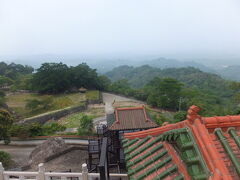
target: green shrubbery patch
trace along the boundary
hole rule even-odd
[[[0,151],[0,163],[1,161],[4,168],[9,168],[13,162],[10,154],[6,152],[2,151]]]
[[[93,118],[90,116],[83,114],[82,115],[79,120],[78,136],[79,135],[92,135],[93,133]]]
[[[65,130],[66,128],[66,127],[62,125],[57,123],[58,122],[50,122],[43,125],[42,125],[38,123],[27,124],[21,125],[14,125],[11,129],[10,133],[12,137],[27,138],[29,137],[42,136],[54,135],[57,132],[61,132]]]

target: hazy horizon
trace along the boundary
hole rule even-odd
[[[115,59],[128,58],[146,58],[159,57],[172,58],[180,60],[191,60],[202,61],[202,63],[209,63],[206,61],[217,59],[236,62],[240,59],[240,2],[237,0],[214,0],[210,1],[206,0],[187,0],[179,1],[175,0],[167,1],[152,0],[148,1],[144,0],[139,1],[135,0],[131,1],[121,0],[114,1],[108,0],[38,0],[34,1],[30,0],[0,0],[0,58],[8,58],[15,57],[11,60],[21,59],[21,57],[29,57],[50,55],[55,56],[71,56],[79,58],[92,59],[102,59],[111,58]]]

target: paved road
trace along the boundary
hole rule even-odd
[[[103,102],[106,103],[111,103],[111,104],[115,101],[129,101],[136,102],[140,103],[145,104],[144,102],[131,98],[125,97],[122,96],[109,93],[104,93],[106,92],[102,93],[103,98]]]
[[[134,102],[142,104],[145,104],[145,102],[139,101],[135,99],[125,97],[109,93],[102,93],[103,99],[104,104],[105,102],[105,112],[110,114],[111,113],[112,113],[114,109],[113,108],[112,106],[113,102],[120,102],[125,101],[130,102]]]

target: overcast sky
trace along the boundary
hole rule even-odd
[[[152,54],[170,57],[208,57],[236,58],[240,57],[240,0],[0,0],[0,56],[11,55],[17,56],[24,55],[57,54],[68,54],[72,55],[89,54],[114,55],[118,56],[137,55],[148,55]]]

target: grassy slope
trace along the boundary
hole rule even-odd
[[[67,127],[68,128],[77,128],[79,127],[80,119],[81,118],[83,114],[82,112],[80,113],[78,113],[72,114],[66,117],[61,118],[58,122],[63,125]],[[97,107],[92,107],[88,109],[88,110],[84,112],[84,114],[88,115],[93,118],[101,117],[105,115],[105,110],[104,106],[102,106]]]
[[[90,100],[95,100],[99,99],[99,97],[100,95],[98,90],[90,90],[92,91],[87,91],[86,94],[86,98]]]
[[[69,94],[51,95],[43,95],[28,93],[20,93],[16,94],[8,95],[6,100],[9,107],[15,111],[20,117],[28,117],[36,115],[50,111],[60,109],[71,106],[77,105],[81,103],[82,100],[83,102],[86,98],[84,94],[76,93]],[[43,111],[35,113],[31,113],[31,111],[25,108],[25,106],[27,102],[27,100],[32,99],[37,99],[41,100],[51,97],[53,98],[53,105],[50,109]]]

